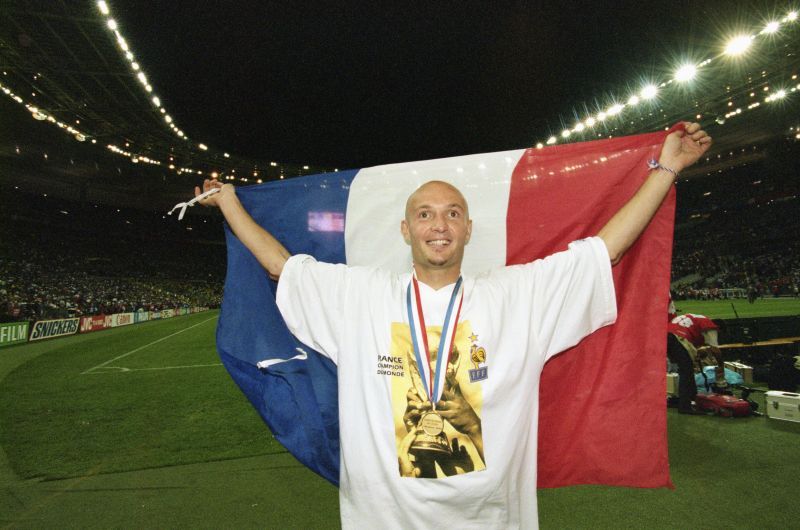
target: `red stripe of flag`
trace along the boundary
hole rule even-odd
[[[619,316],[615,325],[601,329],[570,350],[549,360],[542,375],[540,392],[539,447],[539,487],[550,487],[580,484],[601,484],[646,487],[672,486],[669,477],[666,432],[665,383],[666,318],[672,244],[675,197],[673,190],[643,235],[613,270]],[[507,264],[523,263],[565,249],[569,241],[595,235],[611,216],[633,195],[648,173],[647,160],[657,157],[667,131],[650,134],[527,150],[512,175],[507,224]]]

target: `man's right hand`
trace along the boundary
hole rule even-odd
[[[398,450],[398,460],[400,473],[401,477],[410,477],[417,478],[421,475],[421,471],[411,459],[410,449],[412,444],[416,438],[416,432],[411,430],[403,439]]]
[[[404,415],[404,421],[407,431],[414,431],[416,428],[422,413],[432,409],[430,402],[421,398],[416,390],[412,386],[408,391],[406,396],[407,400],[407,408]]]
[[[224,184],[215,179],[205,179],[203,185],[202,189],[198,186],[195,187],[195,197],[199,196],[202,193],[207,192],[212,189],[219,189],[220,191],[204,199],[199,201],[200,205],[214,207],[220,207],[220,203],[230,196],[235,194],[235,187],[231,184]]]
[[[271,234],[253,220],[238,199],[235,189],[232,184],[224,184],[216,180],[210,180],[206,179],[203,184],[203,188],[195,187],[195,197],[215,188],[220,190],[198,202],[203,205],[220,208],[231,230],[266,270],[271,278],[278,279],[286,262],[291,255]]]

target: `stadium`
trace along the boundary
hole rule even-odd
[[[480,139],[493,129],[480,122],[483,102],[518,98],[517,78],[500,77],[458,104],[393,100],[389,83],[455,92],[455,86],[432,81],[444,63],[425,69],[428,81],[392,78],[405,63],[387,51],[390,67],[371,85],[354,90],[355,103],[376,114],[383,105],[400,108],[386,119],[398,130],[333,130],[340,111],[323,95],[344,81],[286,65],[335,58],[338,70],[361,80],[375,50],[356,48],[349,33],[335,52],[323,52],[338,42],[334,33],[371,15],[385,15],[387,27],[409,21],[391,9],[365,14],[308,8],[336,29],[301,25],[307,15],[276,7],[271,29],[284,66],[307,83],[272,104],[266,82],[247,61],[228,63],[244,47],[256,48],[255,29],[237,29],[259,5],[243,1],[225,24],[225,7],[198,14],[194,4],[144,9],[136,2],[5,1],[0,8],[0,209],[0,526],[5,528],[96,527],[258,527],[337,528],[341,523],[337,488],[297,460],[272,433],[224,366],[216,343],[232,238],[218,209],[197,207],[168,214],[208,178],[254,190],[337,182],[352,169],[522,148],[534,153],[665,130],[684,118],[699,122],[715,139],[711,150],[677,178],[669,292],[680,312],[707,315],[719,328],[719,345],[727,367],[743,377],[731,393],[750,402],[747,416],[681,415],[664,395],[671,489],[583,484],[538,489],[541,528],[671,528],[692,525],[745,528],[792,528],[800,518],[795,495],[800,413],[784,411],[800,401],[800,247],[800,78],[797,6],[786,2],[712,3],[690,19],[659,11],[675,28],[668,38],[633,32],[647,58],[617,72],[598,73],[612,61],[590,56],[595,41],[577,39],[596,70],[573,74],[588,82],[563,88],[548,76],[553,100],[522,104],[504,136]],[[428,22],[411,19],[424,44],[453,59],[444,77],[457,77],[471,60],[456,50],[482,47],[471,39],[481,17],[508,25],[519,13],[489,13],[470,5],[461,22],[442,6],[425,8]],[[308,210],[308,232],[345,233],[344,213]],[[493,49],[487,62],[519,59],[527,29],[505,35],[515,51]],[[253,77],[241,94],[217,92],[229,70]],[[431,107],[479,116],[445,125]],[[264,118],[273,128],[255,143],[243,132]],[[226,125],[222,115],[252,101],[262,98],[249,109]],[[431,124],[429,140],[415,133],[423,122]],[[715,32],[704,30],[709,13],[717,20]],[[690,40],[691,64],[679,55]],[[620,15],[618,30],[630,29],[630,20]],[[301,34],[312,43],[309,49],[293,40]],[[208,63],[190,68],[195,53]]]

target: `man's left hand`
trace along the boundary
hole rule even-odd
[[[480,433],[481,429],[481,424],[480,419],[464,397],[460,390],[458,383],[454,383],[449,390],[443,391],[441,399],[437,404],[436,411],[458,431],[471,437]]]
[[[678,130],[668,135],[663,145],[658,164],[679,172],[695,163],[710,147],[712,143],[712,139],[701,127],[699,123],[684,122],[685,130]]]

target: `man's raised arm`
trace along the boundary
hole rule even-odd
[[[685,123],[685,131],[676,131],[668,135],[665,141],[658,161],[659,167],[651,171],[648,177],[631,199],[619,210],[597,234],[606,244],[612,264],[616,264],[645,229],[667,195],[679,172],[695,163],[710,148],[712,140],[698,123]]]
[[[283,245],[268,232],[255,222],[244,208],[236,195],[234,187],[230,184],[223,184],[217,181],[205,180],[203,186],[203,193],[214,188],[219,188],[219,192],[211,195],[199,202],[205,206],[212,206],[220,209],[233,232],[239,239],[252,253],[273,279],[278,279],[290,254]],[[199,187],[195,187],[195,196],[201,195],[201,191]]]

